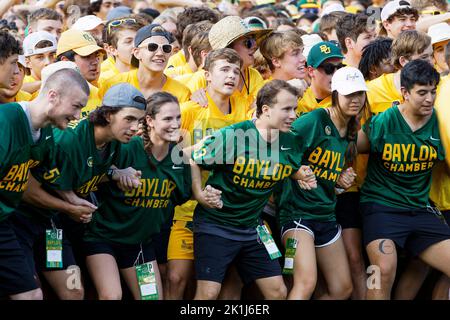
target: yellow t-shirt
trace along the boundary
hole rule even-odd
[[[403,98],[401,93],[396,88],[394,84],[394,72],[389,74],[384,74],[377,78],[367,83],[368,90],[367,94],[370,107],[370,114],[377,114],[383,112],[392,106],[393,102],[403,103]]]
[[[29,101],[33,100],[32,95],[29,93],[22,90],[18,90],[20,91],[16,94],[15,99],[14,101],[18,102],[25,101]]]
[[[182,50],[180,50],[175,54],[170,57],[167,65],[166,70],[170,68],[180,67],[186,64],[187,64],[186,58]]]
[[[189,74],[193,74],[193,72],[188,63],[184,64],[186,65],[170,68],[166,68],[164,72],[164,74],[170,77],[177,79],[178,76]]]
[[[99,95],[102,98],[108,89],[115,84],[127,82],[129,83],[139,90],[141,90],[138,80],[137,73],[139,69],[136,69],[131,71],[119,74],[109,79],[102,83],[100,90]],[[170,93],[176,97],[180,103],[188,101],[190,97],[190,91],[186,86],[179,82],[169,77],[166,77],[166,81],[162,88],[162,91]]]
[[[100,76],[98,81],[99,85],[101,88],[101,84],[106,80],[115,76],[120,73],[118,69],[116,68],[114,59],[111,57],[107,57],[109,58],[102,62]]]
[[[319,108],[323,108],[330,107],[331,105],[331,95],[327,97],[319,102],[318,102],[313,93],[311,87],[309,87],[304,93],[302,98],[298,100],[297,112],[296,110],[297,115],[301,115],[303,113],[312,111]]]
[[[26,75],[24,78],[23,83],[30,83],[38,81],[41,81],[37,79],[36,79],[31,75]]]
[[[250,67],[244,72],[245,82],[241,91],[235,93],[248,100],[250,104],[255,102],[258,91],[262,88],[264,84],[264,80],[260,74],[256,69]],[[195,72],[190,81],[186,83],[186,85],[192,93],[202,88],[206,88],[207,84],[204,72],[203,70]]]
[[[448,77],[441,78],[442,83],[440,87],[440,91],[435,102],[435,109],[437,114],[440,132],[440,138],[446,152],[446,161],[438,164],[433,168],[432,182],[430,192],[430,198],[440,210],[450,210],[450,176],[449,172],[450,162],[450,108],[448,108],[448,102],[450,99],[450,78]]]
[[[213,133],[214,131],[227,126],[250,119],[251,107],[247,100],[239,96],[233,95],[230,97],[231,113],[224,115],[219,109],[207,92],[208,103],[208,107],[202,107],[195,102],[191,101],[181,104],[181,126],[184,132],[184,138],[192,144],[199,142],[202,138]],[[174,220],[188,221],[192,221],[193,214],[197,201],[191,200],[180,206],[176,206],[175,211]],[[208,172],[204,172],[202,176],[202,183],[205,183],[208,176]]]

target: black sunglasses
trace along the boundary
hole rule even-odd
[[[321,65],[318,67],[324,70],[325,74],[330,75],[334,74],[335,71],[345,66],[345,65],[341,63],[336,65],[331,63],[325,63]]]
[[[256,46],[256,42],[255,38],[246,38],[243,43],[244,45],[247,49],[251,49],[255,44]]]
[[[165,45],[161,45],[163,53],[171,53],[172,51],[172,45],[168,44],[163,44]],[[154,52],[161,46],[155,43],[149,43],[148,45],[148,49],[150,52]]]

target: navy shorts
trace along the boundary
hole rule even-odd
[[[173,220],[169,220],[169,221],[162,225],[160,233],[157,234],[152,237],[152,240],[154,245],[157,263],[160,264],[164,264],[168,262],[167,255],[169,242],[172,224],[173,224]]]
[[[446,210],[448,211],[442,211],[442,214],[448,226],[449,225],[450,227],[450,210]]]
[[[342,229],[355,228],[362,229],[362,218],[359,205],[360,197],[360,192],[346,192],[337,196],[337,201],[335,210],[336,218],[337,222],[341,225]]]
[[[114,257],[120,270],[130,268],[136,265],[156,260],[155,250],[152,243],[146,244],[139,244],[135,245],[127,244],[114,243],[103,241],[84,241],[83,245],[86,256],[98,254],[108,254]],[[142,256],[140,254],[142,248]]]
[[[63,267],[61,269],[57,268],[46,268],[46,229],[52,229],[51,219],[39,219],[39,220],[26,217],[20,211],[16,211],[11,217],[11,221],[19,242],[24,252],[30,267],[38,272],[64,270],[71,266],[76,265],[75,259],[73,253],[71,244],[63,229],[62,254]],[[57,229],[62,229],[58,216],[52,218]]]
[[[30,267],[24,252],[18,240],[12,225],[8,218],[7,220],[0,222],[0,296],[2,297],[27,292],[39,288],[37,278],[35,278],[34,269]]]
[[[450,239],[450,227],[438,217],[430,208],[414,209],[398,209],[371,202],[361,204],[361,210],[363,214],[363,235],[364,245],[367,246],[370,242],[380,239],[389,239],[393,241],[400,247],[405,249],[415,256],[417,256],[433,244]]]
[[[271,260],[269,255],[263,243],[258,242],[255,235],[255,239],[250,241],[237,241],[210,234],[199,232],[194,232],[194,259],[196,275],[196,279],[222,283],[228,267],[234,262],[243,283],[248,284],[258,279],[271,277],[281,275],[281,268],[277,259]]]
[[[281,234],[283,239],[285,233],[291,230],[303,230],[310,234],[313,237],[315,246],[316,248],[325,247],[330,245],[334,243],[340,238],[342,230],[340,225],[335,221],[326,221],[310,220],[300,219],[297,221],[293,221],[286,224],[282,228]]]

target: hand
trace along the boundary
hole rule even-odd
[[[215,208],[219,209],[223,207],[223,203],[221,199],[221,195],[222,191],[214,188],[209,185],[207,185],[202,191],[201,195],[200,196],[201,199],[198,200],[200,204],[204,207],[209,208]]]
[[[203,88],[201,88],[193,93],[191,96],[191,100],[197,103],[202,107],[207,107],[208,105],[208,100],[206,94],[206,90]]]
[[[357,175],[352,167],[350,167],[348,168],[342,172],[338,180],[337,185],[343,188],[343,189],[347,189],[351,187],[353,184]]]
[[[66,212],[71,219],[79,223],[88,223],[91,221],[93,212],[96,211],[89,207],[78,205],[74,205],[70,204],[67,211]]]
[[[317,182],[316,177],[310,167],[308,166],[302,165],[298,171],[300,175],[300,179],[297,180],[298,183],[301,189],[305,190],[309,190],[317,188]]]
[[[120,189],[124,191],[129,191],[133,189],[137,188],[141,185],[140,178],[142,174],[142,172],[131,167],[127,167],[129,168],[121,169],[114,169],[114,172],[112,176],[112,180],[117,181],[117,184]]]

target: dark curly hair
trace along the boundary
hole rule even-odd
[[[19,54],[18,55],[22,54],[22,48],[20,42],[12,35],[9,32],[5,31],[0,31],[0,63],[2,64],[11,56],[15,54]]]

